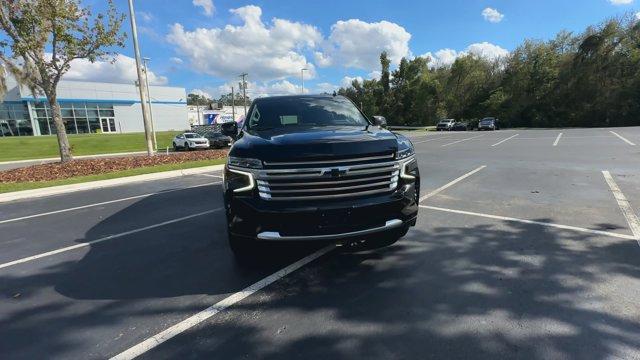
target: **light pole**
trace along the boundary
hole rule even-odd
[[[143,76],[142,72],[140,51],[138,41],[136,19],[133,4],[133,0],[128,0],[130,19],[132,30],[132,35],[135,55],[137,75],[138,79],[141,104],[147,149],[148,156],[152,156],[154,153],[154,146],[151,131],[151,126],[148,113],[147,103],[145,98],[147,94],[144,87]]]
[[[301,93],[304,94],[304,72],[309,70],[306,68],[302,68],[301,71]]]
[[[149,109],[150,118],[152,135],[153,135],[153,145],[156,152],[158,149],[157,145],[157,141],[154,122],[153,117],[152,107],[148,77],[148,63],[151,59],[147,57],[144,57],[143,60],[145,76],[146,87],[147,91],[147,97]]]
[[[244,112],[245,120],[247,115],[246,98],[246,83],[245,79],[248,75],[247,73],[243,73],[239,75],[242,79],[241,85],[243,92],[243,100]]]

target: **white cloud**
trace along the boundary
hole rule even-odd
[[[154,17],[151,13],[143,11],[138,11],[137,13],[143,21],[144,22],[148,23],[153,21],[154,19]]]
[[[640,12],[637,12],[635,15],[636,20],[640,21]]]
[[[181,58],[177,57],[171,57],[169,60],[170,62],[174,64],[179,65],[183,64],[184,62]]]
[[[193,0],[192,2],[194,6],[198,7],[202,7],[204,15],[209,16],[209,17],[213,16],[215,9],[215,7],[212,0]]]
[[[449,66],[453,64],[457,58],[463,56],[471,54],[480,57],[490,60],[496,60],[505,57],[509,55],[509,51],[497,45],[486,42],[476,43],[472,44],[462,51],[458,51],[451,49],[443,49],[439,50],[434,53],[429,52],[425,54],[421,55],[421,57],[429,59],[432,66],[437,67]]]
[[[341,80],[341,87],[348,88],[346,87],[351,87],[353,81],[356,80],[361,84],[362,84],[364,80],[363,77],[359,76],[354,77],[346,76]]]
[[[325,82],[316,85],[316,92],[319,93],[332,93],[337,90],[340,87],[333,84]]]
[[[498,23],[502,21],[504,17],[505,16],[498,11],[498,10],[488,7],[487,7],[481,13],[485,20],[490,22],[493,23]],[[628,1],[626,0],[610,0],[613,1]]]
[[[193,89],[188,93],[191,94],[197,95],[210,99],[212,99],[212,96],[207,92],[203,90],[199,89]]]
[[[280,80],[282,81],[260,82],[247,82],[247,96],[252,99],[268,96],[289,95],[300,94],[301,90],[300,84],[294,84],[287,80]],[[236,94],[242,93],[238,89],[238,82],[229,82],[212,89],[214,96],[219,96],[222,94],[227,94],[231,93],[231,87],[234,86]],[[305,94],[311,92],[305,85]]]
[[[327,66],[331,64],[340,64],[346,67],[360,68],[367,70],[373,70],[379,67],[379,57],[383,50],[387,52],[392,63],[397,65],[403,57],[410,55],[409,42],[411,35],[400,25],[386,21],[374,23],[369,23],[356,19],[351,19],[344,21],[338,21],[331,28],[331,33],[328,39],[323,53],[316,53],[316,61],[319,66]]]
[[[315,78],[315,66],[309,63],[301,51],[306,48],[313,49],[322,41],[322,35],[315,27],[274,17],[270,26],[263,23],[261,19],[262,11],[258,6],[250,6],[229,10],[241,19],[243,24],[239,26],[228,25],[223,28],[199,28],[193,31],[186,31],[182,25],[177,23],[172,26],[166,39],[176,46],[177,51],[190,61],[194,69],[200,72],[227,79],[236,78],[241,72],[248,72],[251,79],[258,80],[266,80],[283,79],[290,76],[297,76],[304,67],[310,70],[304,75],[310,79]]]
[[[368,74],[368,79],[374,79],[379,80],[381,77],[382,72],[378,70],[374,70]]]
[[[609,0],[610,3],[614,5],[625,5],[632,4],[634,0]]]
[[[97,61],[92,63],[85,59],[79,59],[75,60],[71,63],[71,67],[64,77],[65,80],[88,81],[115,83],[122,83],[133,84],[137,79],[137,75],[135,59],[121,54],[118,54],[114,63],[107,61]],[[148,78],[151,85],[164,85],[168,83],[167,77],[157,75],[149,70]]]

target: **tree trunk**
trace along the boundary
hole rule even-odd
[[[56,96],[50,96],[48,97],[50,108],[52,109],[53,115],[54,124],[56,129],[57,137],[59,148],[60,158],[63,163],[73,160],[71,149],[67,135],[65,126],[62,120],[61,111]]]

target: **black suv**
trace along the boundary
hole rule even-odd
[[[235,123],[223,124],[223,132],[236,138],[225,167],[223,185],[230,246],[238,259],[257,256],[256,245],[276,242],[299,241],[328,241],[349,244],[371,239],[382,240],[383,245],[390,245],[406,234],[410,226],[415,226],[418,211],[420,175],[412,144],[408,138],[383,129],[376,117],[373,123],[346,97],[328,95],[300,95],[256,99],[250,107],[247,119],[239,133]]]

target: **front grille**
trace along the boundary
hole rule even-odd
[[[300,200],[323,199],[336,199],[365,196],[390,192],[396,190],[400,168],[398,163],[394,158],[394,153],[380,155],[339,159],[319,160],[300,162],[265,162],[265,169],[257,172],[256,177],[260,197],[269,200]]]

